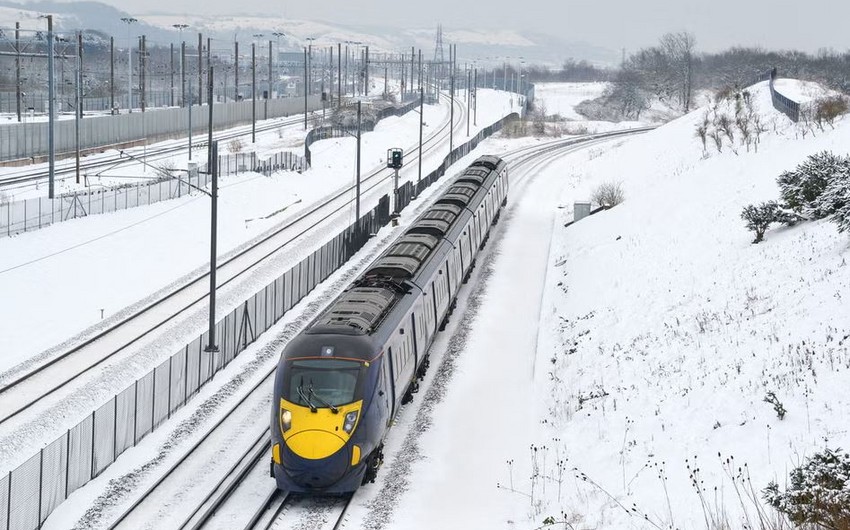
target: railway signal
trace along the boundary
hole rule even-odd
[[[394,210],[392,216],[393,220],[399,216],[399,201],[398,192],[399,170],[403,165],[403,150],[399,148],[390,148],[387,152],[387,167],[395,170],[394,181]]]

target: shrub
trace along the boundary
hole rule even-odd
[[[244,147],[243,142],[238,138],[233,138],[228,144],[229,149],[231,153],[238,153],[242,151]]]
[[[170,159],[165,160],[160,162],[155,166],[155,171],[158,177],[162,179],[169,179],[174,178],[174,172],[176,171],[176,167],[174,161]]]
[[[623,202],[625,198],[625,195],[620,183],[608,182],[599,185],[592,193],[591,200],[596,203],[607,208],[615,206]]]
[[[765,402],[773,405],[774,410],[778,416],[779,420],[783,420],[785,415],[787,412],[783,404],[778,399],[773,391],[768,391],[765,398],[762,400]]]
[[[765,232],[773,222],[777,222],[780,211],[779,204],[775,201],[764,202],[757,206],[749,205],[744,208],[741,215],[742,219],[746,221],[746,228],[754,232],[755,236],[754,244],[763,241]]]
[[[534,108],[530,113],[530,116],[532,120],[532,128],[535,136],[546,136],[546,106],[541,103]]]
[[[792,522],[798,525],[814,524],[826,529],[845,530],[850,528],[850,456],[839,449],[835,450],[825,449],[823,453],[817,453],[802,466],[794,469],[790,475],[790,485],[785,492],[780,492],[776,482],[771,482],[764,491],[764,499],[776,509],[787,515]]]
[[[829,212],[830,220],[838,225],[839,232],[850,232],[850,172],[844,172],[832,179],[829,183],[824,191],[817,199],[818,208],[820,211]]]
[[[707,149],[708,125],[709,123],[707,118],[696,127],[695,136],[700,139],[703,147],[704,153]]]
[[[847,158],[835,155],[827,150],[809,157],[805,161],[792,171],[786,171],[778,177],[777,182],[780,188],[783,201],[787,206],[796,212],[811,218],[820,219],[832,214],[834,210],[830,209],[827,204],[818,199],[832,180],[846,178],[850,170],[850,162]]]
[[[827,124],[834,129],[834,120],[848,112],[848,104],[846,98],[840,95],[832,96],[819,99],[815,102],[815,121],[820,129],[823,130],[823,125]]]

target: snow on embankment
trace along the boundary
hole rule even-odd
[[[727,144],[719,154],[709,140],[706,152],[694,132],[706,113],[703,108],[574,167],[583,177],[582,188],[566,193],[562,203],[588,198],[593,187],[604,181],[622,181],[626,202],[566,228],[573,212],[566,207],[553,239],[536,374],[545,409],[539,451],[522,457],[523,475],[531,476],[532,460],[550,480],[536,479],[533,518],[538,524],[548,515],[597,528],[704,528],[712,514],[728,518],[733,528],[742,527],[742,504],[752,517],[756,511],[746,494],[737,495],[731,478],[749,474],[756,500],[771,479],[784,488],[790,470],[824,447],[850,449],[850,395],[847,391],[850,366],[850,239],[828,221],[805,222],[790,228],[773,225],[764,242],[755,246],[739,215],[745,205],[779,198],[776,177],[818,151],[850,152],[850,119],[844,117],[834,128],[801,138],[798,127],[772,108],[766,82],[750,88],[765,129],[757,152],[738,146],[736,155]],[[782,421],[765,398],[772,391],[787,411]],[[805,94],[812,87],[784,80],[782,90]],[[694,475],[703,488],[702,501],[691,481]],[[556,453],[565,461],[562,472],[553,463]]]

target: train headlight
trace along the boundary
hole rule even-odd
[[[358,416],[358,411],[353,411],[346,414],[344,420],[343,429],[346,433],[351,434],[357,420]]]
[[[286,409],[281,408],[280,415],[280,424],[281,432],[284,433],[291,428],[291,423],[292,415],[290,411]]]

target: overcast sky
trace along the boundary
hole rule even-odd
[[[539,31],[616,49],[624,47],[631,49],[655,43],[659,35],[667,31],[688,30],[696,35],[699,48],[714,51],[734,44],[759,45],[768,48],[796,48],[813,51],[825,46],[841,50],[850,49],[850,2],[843,0],[523,0],[433,0],[423,2],[409,2],[390,0],[103,0],[120,8],[141,13],[192,13],[196,8],[208,13],[240,15],[245,14],[282,13],[285,17],[338,23],[387,25],[403,27],[433,27],[438,22],[454,29],[473,27],[493,28],[505,25],[514,29]]]

